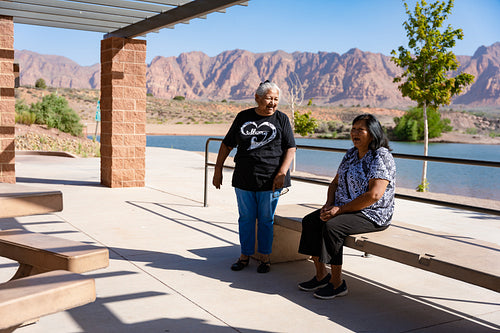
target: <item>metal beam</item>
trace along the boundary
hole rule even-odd
[[[13,22],[17,24],[22,24],[40,26],[67,29],[88,31],[93,32],[106,33],[114,29],[104,27],[100,27],[93,25],[83,25],[79,24],[50,21],[35,19],[26,18],[14,17]]]
[[[106,21],[98,20],[86,19],[71,17],[63,17],[56,15],[44,14],[32,13],[30,12],[2,9],[2,14],[8,16],[13,16],[16,23],[16,19],[23,18],[32,19],[33,22],[37,21],[42,22],[46,21],[47,23],[52,22],[59,22],[68,24],[72,24],[84,26],[93,26],[97,27],[108,28],[108,30],[116,29],[123,26],[124,24],[117,23]]]
[[[158,29],[175,25],[175,24],[217,11],[223,10],[227,8],[235,5],[247,3],[247,0],[195,0],[179,7],[170,10],[147,19],[112,32],[105,35],[104,38],[114,37],[131,38],[143,35]]]
[[[226,9],[235,5],[248,5],[248,0],[0,0],[0,15],[12,16],[15,23],[88,31],[102,32],[107,33],[106,37],[116,36],[130,38],[139,36],[165,28],[173,28],[178,24],[187,24],[192,20],[198,18],[206,18],[208,14],[216,12],[224,13]]]
[[[138,1],[153,3],[165,5],[174,6],[175,7],[183,5],[193,0],[135,0]]]
[[[71,19],[75,18],[92,20],[107,21],[121,23],[122,25],[135,23],[136,19],[130,17],[104,14],[100,13],[96,13],[66,9],[46,7],[46,6],[18,4],[7,2],[0,2],[0,9],[2,9],[2,13],[8,10],[18,11],[20,13],[15,16],[23,16],[27,17],[28,13],[35,16],[44,17],[50,17],[53,15],[63,18]]]
[[[93,4],[78,3],[66,1],[56,0],[12,0],[11,3],[26,4],[36,5],[55,8],[75,10],[78,11],[96,13],[114,15],[124,16],[129,17],[134,17],[138,19],[144,19],[151,16],[156,14],[158,12],[153,12],[141,10],[124,9],[113,7],[93,5]]]
[[[69,1],[74,1],[84,3],[97,5],[102,6],[108,6],[112,7],[129,9],[147,11],[159,13],[169,9],[169,7],[159,5],[151,4],[150,2],[146,3],[142,3],[138,1],[112,0],[66,0]]]

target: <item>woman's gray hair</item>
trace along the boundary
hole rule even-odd
[[[256,91],[255,94],[262,97],[263,96],[270,90],[274,89],[277,90],[279,95],[281,96],[281,92],[279,87],[274,83],[269,81],[269,80],[264,81],[266,82],[261,82]]]

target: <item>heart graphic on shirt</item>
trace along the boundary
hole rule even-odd
[[[241,129],[241,133],[245,136],[251,136],[251,144],[248,150],[252,150],[260,147],[272,141],[276,136],[276,128],[273,124],[268,122],[264,122],[258,125],[254,122],[247,122],[242,125]]]

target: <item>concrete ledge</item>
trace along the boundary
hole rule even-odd
[[[345,245],[354,249],[429,271],[496,291],[500,292],[500,245],[470,238],[465,238],[459,235],[445,233],[438,231],[417,226],[398,222],[393,222],[389,228],[381,232],[368,233],[349,236],[345,241]],[[303,217],[321,206],[317,205],[284,205],[278,207],[275,216],[275,225],[288,229],[300,234],[302,228],[301,223]],[[286,251],[286,247],[276,244],[277,256],[287,256],[281,252]],[[295,248],[299,247],[297,242]]]
[[[53,212],[62,211],[63,207],[62,191],[47,190],[23,185],[4,183],[0,183],[0,218],[4,218],[24,216],[49,213]]]
[[[88,278],[81,275],[63,271],[53,271],[0,284],[0,332],[10,332],[23,324],[37,319],[43,316],[79,306],[92,302],[96,299],[95,286],[94,279]]]
[[[109,264],[109,251],[105,248],[99,247],[43,234],[35,233],[19,229],[13,229],[0,231],[0,250],[1,256],[17,261],[21,265],[13,279],[54,270],[65,270],[77,273],[81,273],[107,267]]]
[[[286,225],[282,225],[275,222],[273,229],[273,237],[272,252],[270,256],[271,263],[289,262],[291,261],[304,260],[310,257],[299,253],[298,252],[298,247],[300,240],[300,232],[298,232],[292,228],[290,228]]]

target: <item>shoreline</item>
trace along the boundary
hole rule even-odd
[[[230,127],[231,123],[203,124],[156,124],[146,123],[146,135],[150,135],[195,136],[218,136],[222,137],[226,134]],[[432,139],[429,140],[429,143],[448,143],[471,144],[500,145],[500,137],[491,137],[483,135],[472,135],[455,132],[449,132],[447,133],[443,133],[441,137]],[[85,128],[86,130],[85,135],[95,133],[96,125],[95,123],[87,123]],[[98,126],[98,136],[100,133],[100,126]],[[304,138],[306,137],[296,136],[296,138]]]

